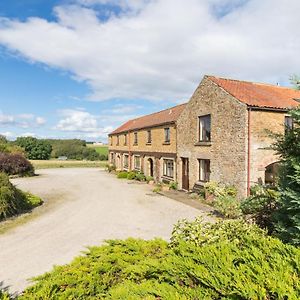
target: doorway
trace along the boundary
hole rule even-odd
[[[154,164],[152,159],[150,157],[148,160],[148,166],[149,176],[154,177]]]
[[[189,189],[189,159],[187,158],[182,158],[182,189],[188,191]]]

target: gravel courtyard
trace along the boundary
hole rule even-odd
[[[3,286],[10,286],[10,292],[20,291],[30,284],[27,279],[43,273],[52,269],[53,265],[68,263],[89,245],[99,245],[106,239],[134,237],[149,239],[156,237],[169,238],[173,225],[178,219],[185,218],[191,219],[201,214],[201,211],[171,199],[153,193],[148,185],[120,180],[100,169],[49,169],[38,171],[38,177],[14,179],[13,183],[23,190],[29,191],[40,196],[47,202],[44,206],[49,206],[49,208],[36,217],[26,223],[8,231],[0,236],[0,281]]]

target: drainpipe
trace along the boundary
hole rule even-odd
[[[250,194],[250,179],[251,175],[250,171],[251,165],[251,107],[249,107],[248,110],[248,145],[247,162],[247,196],[251,195]]]

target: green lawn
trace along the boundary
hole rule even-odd
[[[107,161],[85,161],[69,160],[65,161],[53,160],[31,160],[30,162],[32,163],[35,169],[39,169],[58,168],[84,168],[88,167],[95,168],[104,168],[107,163]]]
[[[107,145],[99,146],[94,146],[93,144],[89,144],[86,146],[93,148],[100,154],[108,155],[108,147]]]

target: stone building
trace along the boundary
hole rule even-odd
[[[191,190],[199,187],[209,180],[237,186],[240,198],[248,194],[251,185],[258,183],[272,183],[279,159],[271,148],[273,142],[272,133],[283,133],[286,128],[292,126],[292,121],[287,114],[288,110],[299,105],[300,92],[289,88],[208,76],[205,76],[187,104],[182,105],[154,114],[129,121],[110,134],[112,144],[110,148],[111,162],[115,162],[119,169],[124,169],[124,155],[128,155],[129,159],[127,166],[130,169],[136,168],[134,156],[140,156],[140,169],[148,175],[153,174],[156,180],[160,181],[167,178],[165,169],[167,163],[172,169],[172,180],[177,181],[180,189]],[[118,139],[122,139],[125,133],[130,137],[129,144],[116,146]],[[169,128],[171,135],[171,143],[166,145],[164,141],[165,128]],[[147,145],[148,128],[152,134],[151,144]],[[137,132],[139,136],[139,143],[134,146],[134,139]],[[169,119],[165,119],[168,115]]]
[[[177,181],[177,172],[176,168],[177,164],[177,153],[176,122],[186,104],[182,104],[162,111],[131,120],[130,120],[112,132],[109,136],[109,157],[110,163],[115,164],[118,170],[135,170],[143,172],[146,176],[151,176],[157,181],[163,181],[168,182],[173,181]]]

